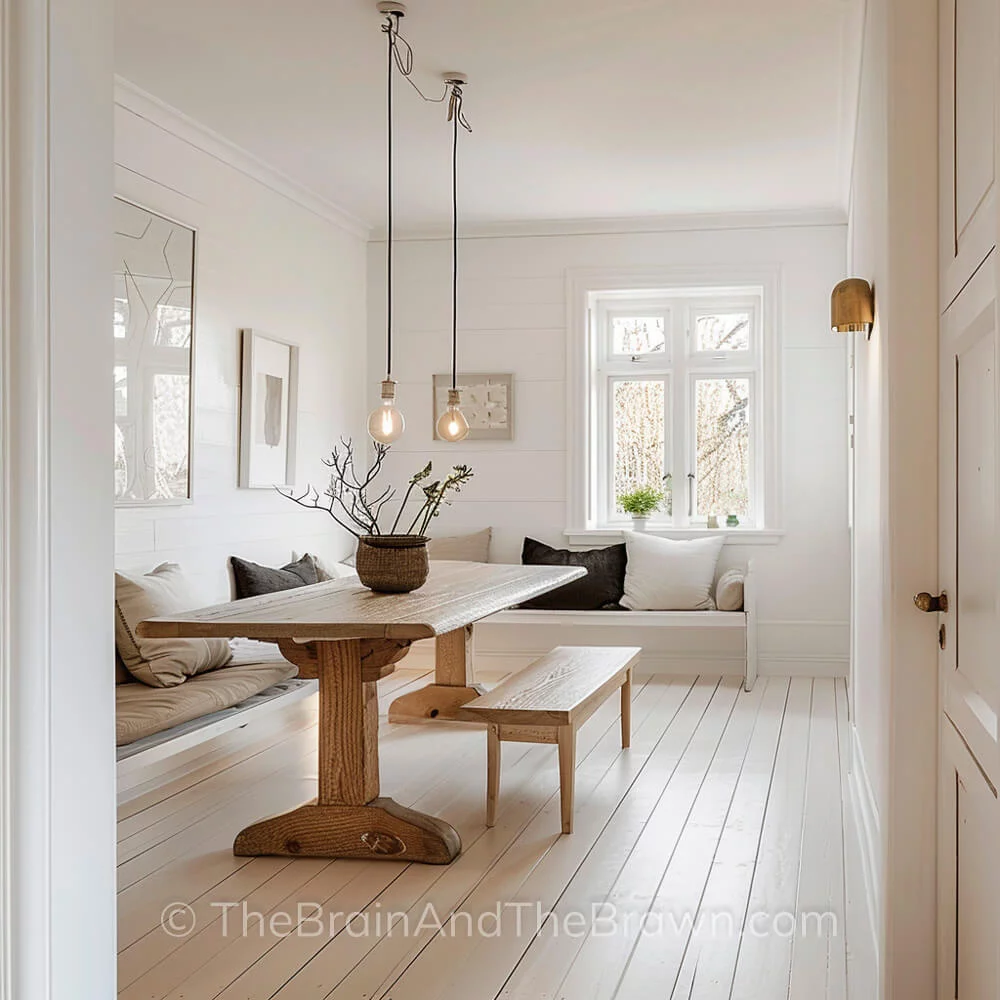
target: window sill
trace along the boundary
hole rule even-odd
[[[785,535],[784,530],[740,528],[735,529],[671,528],[667,527],[659,528],[649,527],[645,533],[657,537],[684,540],[725,535],[725,545],[750,545],[759,546],[779,544]],[[614,544],[622,541],[632,529],[602,528],[595,529],[571,530],[564,533],[568,543],[572,546]]]

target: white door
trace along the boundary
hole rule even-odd
[[[1000,781],[1000,533],[1000,424],[1000,345],[998,341],[998,145],[997,108],[1000,37],[1000,0],[940,0],[940,180],[941,317],[940,356],[940,587],[947,599],[947,610],[938,611],[942,649],[940,653],[939,894],[939,999],[996,1000],[1000,997],[1000,811],[996,790]]]
[[[941,680],[939,869],[940,959],[939,997],[963,1000],[996,1000],[1000,995],[1000,864],[1000,816],[996,790],[1000,780],[1000,745],[997,728],[1000,711],[1000,543],[998,424],[1000,392],[997,309],[997,250],[993,252],[943,316],[941,329],[940,390],[941,410],[940,568],[943,596],[933,595],[946,610],[938,611],[941,629],[940,676]]]

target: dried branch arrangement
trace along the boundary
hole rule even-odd
[[[467,465],[455,465],[445,478],[429,481],[432,474],[431,461],[411,477],[388,531],[382,532],[379,521],[385,512],[387,520],[397,493],[391,485],[379,491],[375,484],[390,449],[389,445],[375,442],[373,461],[364,473],[359,473],[355,461],[353,441],[344,438],[323,463],[332,470],[328,487],[322,494],[310,484],[301,495],[279,489],[279,493],[301,506],[326,512],[343,528],[358,537],[377,535],[425,535],[432,520],[439,515],[442,507],[450,504],[449,494],[460,492],[462,486],[471,480],[473,472]],[[423,500],[411,519],[408,510],[415,499]]]

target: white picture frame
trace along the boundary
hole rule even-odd
[[[298,381],[298,346],[246,329],[242,329],[242,367],[240,413],[239,488],[266,489],[291,486],[294,482],[297,435]]]
[[[457,387],[461,392],[461,409],[469,423],[470,430],[466,440],[513,440],[513,400],[514,374],[508,373],[459,372],[457,376]],[[433,378],[433,412],[434,440],[440,440],[436,429],[438,417],[447,409],[448,393],[452,383],[451,374],[435,374]]]

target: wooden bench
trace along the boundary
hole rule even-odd
[[[632,670],[642,651],[639,647],[558,647],[486,694],[466,704],[463,712],[486,722],[488,734],[487,824],[491,828],[495,822],[500,776],[500,745],[503,741],[554,744],[558,745],[561,804],[562,833],[572,833],[573,816],[576,731],[617,687],[621,693],[621,736],[623,749],[629,747]]]

